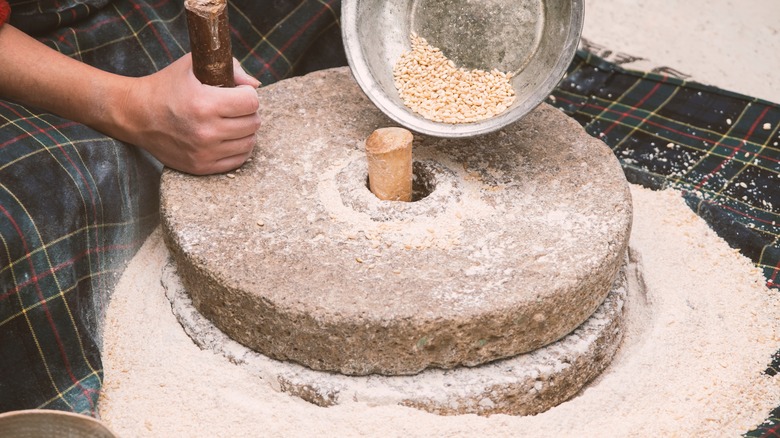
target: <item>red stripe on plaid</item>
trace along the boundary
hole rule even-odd
[[[93,225],[99,225],[98,210],[98,202],[89,181],[68,153],[62,143],[56,140],[48,133],[48,129],[34,125],[31,120],[27,119],[33,128],[50,139],[52,143],[57,145],[57,147],[66,158],[72,167],[78,174],[88,194],[92,209]],[[96,242],[101,242],[100,227],[95,227],[95,238]],[[22,118],[24,117],[13,107],[8,106],[7,108],[19,117]],[[97,263],[100,264],[100,253],[97,253]],[[72,374],[70,368],[67,370]],[[29,253],[26,249],[25,251]]]
[[[95,221],[97,225],[97,207],[94,194],[87,179],[67,152],[61,143],[54,139],[54,137],[47,132],[54,128],[51,124],[48,128],[42,128],[31,123],[31,119],[25,118],[13,107],[7,105],[3,105],[8,109],[21,119],[22,119],[30,123],[37,133],[42,134],[51,140],[52,144],[56,144],[58,148],[63,154],[76,171],[87,189],[90,199],[92,203],[93,217]]]
[[[778,264],[774,269],[772,275],[766,283],[767,287],[771,288],[776,286],[780,286],[776,282],[777,277],[779,272],[780,274],[780,263],[778,263]]]
[[[120,22],[127,20],[133,13],[133,11],[126,12],[128,13],[118,15],[114,17],[95,22],[92,26],[86,27],[81,27],[77,28],[71,27],[66,29],[66,33],[58,37],[61,42],[64,38],[77,34],[89,34],[103,26]]]
[[[662,129],[683,137],[704,142],[711,145],[718,145],[726,149],[734,149],[732,146],[721,144],[717,141],[712,140],[674,129],[667,126],[632,114],[624,113],[599,105],[592,103],[588,103],[582,106],[610,113],[621,114],[628,114],[628,118],[632,118],[638,120],[642,120],[646,125]],[[780,163],[780,159],[771,157],[758,153],[754,155],[760,159],[776,163]],[[562,97],[556,96],[556,100],[575,105],[579,104],[576,102]],[[737,148],[738,152],[742,148]]]
[[[698,190],[715,174],[725,167],[725,165],[731,161],[742,149],[741,147],[737,147],[730,155],[708,174],[703,177],[699,184],[697,184],[695,188]],[[759,124],[763,119],[769,111],[769,107],[765,107],[760,116],[756,119],[741,143],[745,145],[752,135]]]
[[[662,81],[657,83],[632,109],[627,112],[622,113],[621,115],[615,122],[602,132],[602,135],[606,136],[609,132],[617,126],[627,117],[631,114],[633,110],[640,107],[659,89],[662,84],[666,82],[668,76],[664,75]]]
[[[753,216],[741,211],[735,209],[725,204],[721,203],[714,202],[710,200],[701,199],[704,203],[718,207],[726,210],[755,222],[761,222],[772,225],[771,221],[761,219]],[[775,281],[777,276],[780,272],[780,262],[773,270],[772,276],[766,281],[766,286],[770,288],[774,287],[779,286]],[[689,191],[683,190],[684,193],[690,193]]]
[[[231,26],[231,34],[246,48],[250,55],[259,61],[263,63],[263,68],[267,71],[277,80],[283,79],[283,76],[278,73],[270,64],[262,59],[256,52],[253,48],[243,37],[239,31],[235,28]]]
[[[762,438],[775,438],[780,437],[780,425],[776,425],[771,428],[763,432]]]
[[[327,12],[335,1],[336,0],[331,0],[330,2],[326,3],[322,9],[315,15],[313,16],[300,28],[291,37],[277,52],[277,55],[269,62],[271,63],[275,62],[287,48],[291,45],[317,20],[325,13]]]
[[[75,20],[77,16],[76,10],[75,8],[71,8],[69,12],[70,16],[71,14],[70,20]]]
[[[82,393],[89,401],[92,410],[94,411],[95,407],[90,395],[94,390],[90,388],[86,388],[81,385],[80,380],[74,374],[69,360],[65,351],[65,347],[47,304],[40,285],[37,280],[34,282],[38,297],[40,303],[53,334],[62,360],[68,374],[74,385],[80,388]],[[18,224],[7,210],[0,204],[0,211],[9,221],[18,235],[26,253],[30,271],[34,277],[37,276],[32,258],[29,256],[30,252],[26,237]]]
[[[731,212],[735,214],[743,217],[753,222],[760,222],[769,225],[774,225],[772,221],[767,220],[756,217],[741,211],[735,209],[725,204],[717,202],[711,200],[701,199],[704,203],[722,208]],[[682,190],[682,192],[688,194],[692,192],[686,190]]]
[[[331,6],[335,3],[335,0],[331,0],[323,5],[323,8],[318,13],[313,16],[291,36],[285,44],[277,50],[276,55],[265,65],[270,65],[277,61],[283,52],[284,53],[305,31],[324,14],[329,10],[331,10]]]
[[[143,241],[136,240],[130,243],[122,245],[111,245],[93,248],[89,248],[75,255],[68,260],[43,272],[35,275],[23,282],[18,284],[13,288],[0,295],[0,302],[4,301],[20,291],[20,290],[34,282],[36,283],[41,280],[55,273],[76,263],[76,262],[90,254],[101,253],[117,250],[126,250],[138,247]],[[120,269],[116,272],[122,272]],[[93,273],[92,275],[97,275]]]
[[[174,58],[155,26],[149,26],[149,27],[165,52],[167,56],[169,61],[173,61]],[[148,16],[144,11],[142,5],[134,1],[133,3],[135,11],[136,9],[139,14],[143,16],[146,22],[151,22]]]
[[[133,8],[125,13],[106,19],[99,21],[95,21],[91,26],[85,27],[70,27],[65,29],[66,33],[61,34],[57,37],[58,41],[72,48],[73,46],[69,38],[73,37],[77,34],[84,34],[89,35],[101,27],[114,24],[118,22],[125,22],[137,11],[145,20],[147,24],[151,24],[151,22],[146,14],[141,11],[141,6],[137,3],[133,3]],[[150,25],[149,27],[156,37],[167,54],[169,59],[173,60],[167,45],[162,40],[156,28]],[[154,4],[144,3],[152,9],[169,3],[169,0],[162,0]]]
[[[94,194],[88,180],[65,149],[61,142],[55,140],[53,136],[49,134],[50,127],[42,128],[32,124],[31,119],[25,119],[36,131],[38,133],[45,135],[52,143],[57,145],[57,147],[63,154],[71,165],[76,171],[87,190],[90,200],[92,204],[92,208],[94,223],[98,225],[98,214],[97,205]],[[7,106],[8,109],[20,118],[24,118],[14,107]]]
[[[0,0],[0,27],[7,21],[9,16],[10,16],[10,7],[7,1],[8,0]]]
[[[23,139],[32,137],[32,133],[24,133],[5,142],[0,144],[0,149],[1,149],[7,146]],[[79,123],[73,122],[68,123],[64,123],[60,125],[53,125],[45,129],[47,131],[52,130],[56,130],[68,128],[78,124]],[[0,107],[8,107],[1,100],[0,102]]]

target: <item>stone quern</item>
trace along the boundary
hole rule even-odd
[[[381,201],[368,190],[364,140],[377,128],[394,125],[364,97],[346,68],[324,71],[274,84],[259,91],[263,123],[252,159],[230,178],[223,175],[197,177],[166,170],[162,179],[161,212],[164,235],[183,285],[197,310],[230,338],[273,360],[294,362],[310,369],[352,376],[380,375],[391,376],[415,375],[430,369],[462,370],[525,354],[561,340],[583,324],[604,303],[624,262],[631,223],[631,195],[619,164],[608,147],[586,134],[576,122],[544,104],[520,121],[500,131],[476,138],[450,140],[415,135],[413,202]],[[568,385],[577,391],[585,382]],[[621,337],[609,336],[614,347]]]

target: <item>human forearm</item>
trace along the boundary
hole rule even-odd
[[[60,54],[12,27],[4,25],[0,30],[0,97],[43,109],[89,126],[110,136],[146,149],[165,165],[191,173],[202,174],[221,172],[237,167],[245,161],[254,146],[254,132],[259,128],[258,105],[255,89],[260,83],[245,73],[236,62],[234,67],[236,88],[219,88],[201,84],[192,73],[191,58],[186,55],[162,70],[144,77],[131,78],[102,71]]]
[[[13,27],[7,24],[0,28],[0,75],[0,97],[43,109],[69,119],[94,127],[103,131],[111,131],[110,126],[117,124],[110,119],[111,113],[106,110],[117,106],[115,100],[124,98],[130,88],[132,79],[102,71],[70,58],[55,51]]]

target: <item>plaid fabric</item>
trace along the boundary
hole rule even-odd
[[[780,407],[774,409],[767,420],[757,428],[745,434],[746,437],[765,438],[776,438],[780,437]]]
[[[0,101],[0,272],[0,412],[31,406],[94,413],[102,374],[99,353],[103,316],[108,295],[119,276],[124,263],[134,254],[157,221],[156,190],[157,164],[138,150],[106,138],[84,126],[47,114],[38,113],[12,103]]]
[[[780,406],[773,410],[763,424],[745,434],[746,437],[765,438],[773,437],[774,438],[780,437]],[[766,373],[771,376],[776,376],[780,371],[780,350],[774,356],[772,364],[767,368]]]
[[[100,356],[103,317],[109,296],[126,264],[158,222],[159,163],[138,149],[118,142],[84,126],[22,105],[0,100],[0,311],[0,412],[28,408],[51,408],[97,415],[96,404],[103,377]],[[105,70],[133,77],[155,72],[189,51],[183,2],[163,0],[148,3],[144,0],[89,1],[75,0],[14,1],[10,23],[36,35],[39,40],[61,52]],[[341,8],[337,1],[306,0],[283,2],[235,1],[229,9],[234,55],[241,60],[246,70],[268,84],[289,76],[346,63],[337,23]]]
[[[769,288],[779,288],[780,250],[778,235],[780,191],[777,183],[780,171],[780,105],[687,81],[671,69],[659,69],[659,73],[645,73],[627,70],[584,51],[579,51],[569,68],[567,76],[547,100],[582,124],[588,133],[605,141],[619,158],[629,181],[654,189],[673,188],[680,190],[687,204],[733,247],[737,248],[763,270]],[[761,427],[745,434],[752,437],[780,436],[780,406]],[[777,352],[766,373],[774,376],[780,368],[780,352]]]
[[[60,27],[66,27],[78,22],[89,16],[107,4],[109,0],[8,0],[13,11],[11,22],[14,26],[31,35],[41,35]]]

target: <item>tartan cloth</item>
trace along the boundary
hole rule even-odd
[[[82,125],[12,102],[0,100],[0,303],[0,412],[31,408],[59,409],[97,416],[96,405],[103,377],[100,354],[103,318],[110,295],[124,267],[158,222],[160,164],[140,149],[118,142]],[[113,0],[11,0],[12,12],[9,23],[31,34],[54,49],[99,68],[129,76],[147,75],[164,67],[190,50],[182,0]],[[229,7],[233,52],[248,72],[267,85],[283,78],[346,63],[337,22],[341,5],[334,0],[271,1],[236,0]]]

